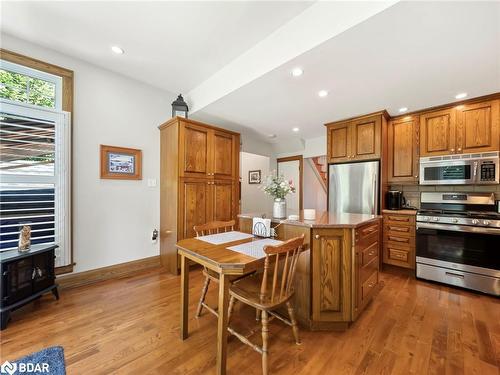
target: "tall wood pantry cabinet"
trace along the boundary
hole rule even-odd
[[[178,274],[180,265],[177,255],[176,242],[184,238],[195,237],[193,226],[215,220],[236,220],[239,209],[239,166],[240,134],[181,117],[176,117],[159,126],[161,143],[160,154],[160,253],[162,267],[174,274]]]

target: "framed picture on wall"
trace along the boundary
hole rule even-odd
[[[261,182],[261,170],[253,170],[248,172],[249,174],[248,178],[249,184],[260,184]]]
[[[100,145],[100,177],[103,179],[131,179],[138,180],[142,179],[142,151],[138,149],[127,148],[104,145]]]

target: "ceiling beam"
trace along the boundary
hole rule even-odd
[[[289,21],[251,48],[228,64],[192,90],[186,95],[190,108],[191,113],[197,112],[212,103],[317,46],[395,4],[398,0],[390,1],[367,1],[317,2]]]

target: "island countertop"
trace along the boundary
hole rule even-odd
[[[238,215],[239,218],[244,218],[251,219],[255,217],[270,218],[272,223],[293,225],[314,228],[356,228],[360,226],[377,220],[382,217],[378,215],[341,213],[333,213],[326,211],[316,211],[316,216],[315,220],[306,220],[302,217],[304,212],[300,211],[299,216],[299,220],[278,219],[272,217],[272,214],[268,213],[243,213]]]

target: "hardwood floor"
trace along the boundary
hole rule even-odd
[[[500,374],[500,299],[434,284],[421,282],[392,270],[381,274],[383,288],[356,323],[347,332],[312,332],[300,330],[302,345],[295,345],[290,328],[277,320],[270,322],[270,374],[482,374]],[[199,320],[194,318],[197,301],[202,284],[201,270],[191,271],[190,312],[190,337],[182,343],[179,338],[179,302],[180,278],[154,270],[132,277],[61,291],[61,299],[57,302],[49,295],[12,314],[12,320],[6,330],[1,332],[1,363],[7,359],[11,360],[51,345],[64,346],[68,374],[196,374],[215,373],[216,319],[206,311]],[[261,374],[260,355],[233,337],[228,343],[228,374]],[[260,343],[260,326],[256,325],[254,310],[236,304],[233,323],[238,329],[250,332],[253,326],[257,333],[250,338]],[[208,303],[215,304],[215,289],[211,288],[207,299]]]

